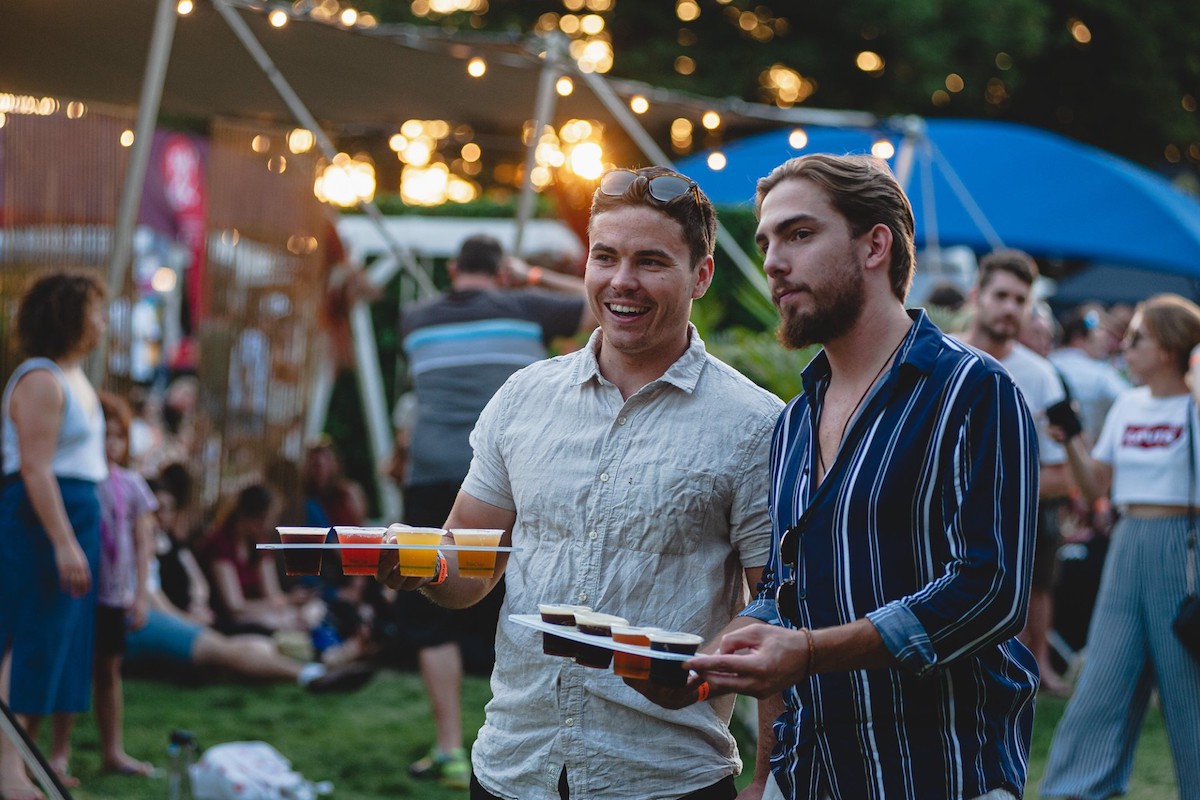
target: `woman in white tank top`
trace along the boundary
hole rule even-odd
[[[12,375],[2,397],[3,483],[0,494],[0,602],[0,651],[9,680],[0,683],[13,710],[30,735],[36,738],[42,716],[54,715],[50,763],[65,785],[78,783],[69,776],[70,736],[75,714],[89,709],[96,607],[95,579],[100,557],[99,508],[95,485],[105,477],[104,421],[95,392],[83,371],[83,361],[105,335],[107,311],[105,286],[94,273],[58,271],[40,276],[21,299],[15,329],[25,360]],[[6,738],[0,737],[0,795],[11,800],[39,800],[42,796],[31,781],[19,756]]]

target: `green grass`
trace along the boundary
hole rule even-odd
[[[427,702],[416,674],[384,671],[362,691],[347,695],[310,696],[295,686],[227,684],[188,686],[145,680],[126,681],[126,747],[131,754],[164,766],[168,732],[177,727],[193,730],[202,747],[228,741],[264,740],[280,750],[310,781],[330,780],[334,786],[334,797],[343,800],[392,800],[409,797],[436,800],[466,797],[467,792],[409,779],[405,766],[425,753],[433,737]],[[74,738],[73,769],[84,785],[72,793],[75,800],[160,800],[166,796],[165,781],[100,775],[96,730],[90,714],[79,717]],[[1129,800],[1170,800],[1178,797],[1161,714],[1153,709],[1145,725],[1136,758]],[[1030,768],[1029,797],[1037,797],[1036,785],[1043,772],[1053,729],[1062,714],[1065,701],[1043,697],[1038,703]],[[464,685],[464,729],[470,737],[482,723],[482,709],[491,692],[485,679],[468,675]],[[739,785],[744,785],[752,769],[753,749],[741,741],[747,765]],[[44,731],[40,746],[48,748],[48,737]]]

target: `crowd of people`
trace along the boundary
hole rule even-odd
[[[137,776],[152,768],[123,750],[121,670],[149,660],[184,670],[293,682],[314,692],[357,689],[401,650],[413,658],[429,693],[435,740],[409,773],[466,789],[473,799],[670,797],[682,800],[891,798],[1013,800],[1024,796],[1037,693],[1069,696],[1039,791],[1046,797],[1101,799],[1126,791],[1138,732],[1154,691],[1160,696],[1181,799],[1200,799],[1200,665],[1171,628],[1194,555],[1197,415],[1188,368],[1200,341],[1200,307],[1174,294],[1152,297],[1131,308],[1087,304],[1058,318],[1036,298],[1038,263],[1023,251],[999,250],[982,257],[973,287],[960,293],[939,286],[926,311],[908,302],[915,261],[912,207],[884,162],[869,157],[812,155],[788,160],[756,184],[757,238],[784,348],[823,347],[803,372],[803,393],[785,403],[709,353],[689,315],[713,281],[716,210],[693,180],[661,167],[606,172],[593,197],[583,280],[508,258],[493,238],[470,237],[450,266],[451,290],[404,311],[402,337],[413,385],[398,417],[393,476],[403,488],[408,525],[500,529],[505,547],[492,580],[459,576],[455,551],[441,553],[434,578],[401,576],[395,550],[383,550],[376,577],[284,577],[267,550],[276,524],[361,525],[370,516],[363,489],[344,475],[331,441],[312,441],[299,468],[274,463],[198,529],[187,452],[195,381],[131,404],[90,386],[81,365],[105,333],[105,287],[84,273],[46,274],[23,297],[16,326],[25,358],[4,391],[0,558],[0,691],[30,733],[52,717],[51,767],[68,782],[72,720],[94,701],[104,769]],[[543,655],[539,633],[507,617],[567,602],[704,637],[683,686],[666,686]],[[1092,537],[1111,541],[1080,654],[1061,652],[1054,608],[1062,545]],[[472,628],[489,641],[492,697],[469,755],[461,727],[462,632]],[[741,758],[729,729],[734,693],[759,698],[756,773],[739,794]],[[0,749],[0,797],[41,800],[14,749]],[[591,334],[548,359],[555,338]]]

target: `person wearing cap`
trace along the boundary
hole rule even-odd
[[[671,711],[650,702],[612,673],[542,654],[541,633],[513,622],[507,615],[537,612],[539,604],[584,604],[642,625],[693,633],[710,640],[740,609],[758,580],[769,546],[767,447],[782,402],[709,354],[689,318],[693,301],[707,292],[714,273],[715,210],[693,181],[661,167],[607,172],[593,197],[584,290],[599,325],[585,348],[532,365],[514,374],[487,405],[471,436],[474,459],[444,527],[504,529],[500,544],[521,549],[497,560],[508,589],[497,630],[491,701],[472,753],[472,798],[625,800],[631,797],[731,800],[741,763],[729,726],[732,697]],[[445,582],[398,576],[394,551],[385,551],[377,577],[390,587],[421,590],[438,604],[463,608],[479,601],[498,581],[458,577],[452,552]],[[766,778],[766,757],[760,759],[759,789]]]
[[[780,340],[792,349],[820,343],[825,346],[803,372],[804,391],[783,412],[772,440],[770,505],[774,542],[757,597],[719,642],[719,652],[690,659],[710,697],[738,691],[782,707],[766,798],[929,800],[1014,800],[1024,793],[1037,683],[1037,662],[1017,638],[1028,609],[1038,482],[1037,441],[1032,416],[1011,376],[996,360],[943,334],[920,309],[904,309],[914,264],[912,207],[884,161],[866,156],[810,155],[786,162],[757,183],[758,240],[772,297],[781,314]]]

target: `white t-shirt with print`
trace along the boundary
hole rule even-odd
[[[1112,501],[1114,505],[1130,504],[1187,505],[1189,501],[1188,487],[1190,472],[1187,447],[1188,437],[1187,414],[1192,405],[1188,394],[1154,398],[1147,387],[1137,387],[1123,392],[1111,407],[1098,440],[1092,452],[1092,457],[1113,467]]]
[[[1012,350],[1001,362],[1023,395],[1037,425],[1040,463],[1045,466],[1066,463],[1066,449],[1048,435],[1045,409],[1066,398],[1062,382],[1050,362],[1019,343],[1014,343]]]

